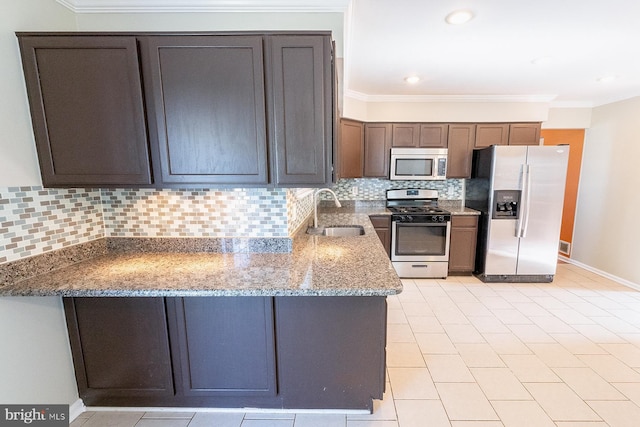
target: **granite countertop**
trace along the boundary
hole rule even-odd
[[[307,235],[302,229],[293,238],[291,252],[279,253],[217,253],[187,250],[158,252],[144,250],[141,244],[129,242],[116,251],[110,243],[94,242],[88,250],[89,256],[78,262],[71,255],[66,266],[59,268],[53,267],[32,277],[25,277],[34,271],[27,261],[10,273],[0,274],[0,296],[265,296],[386,296],[402,292],[402,285],[367,215],[378,213],[383,214],[385,210],[373,207],[365,209],[345,209],[338,213],[319,213],[319,225],[357,224],[364,226],[365,235],[354,237],[331,237]]]

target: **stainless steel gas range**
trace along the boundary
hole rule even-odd
[[[415,189],[403,189],[401,190],[387,190],[386,195],[387,199],[386,206],[392,212],[391,219],[391,261],[398,275],[404,278],[446,278],[448,270],[449,248],[451,221],[451,213],[437,206],[438,192],[433,190]]]

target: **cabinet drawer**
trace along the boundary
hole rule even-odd
[[[452,218],[452,227],[477,227],[477,215],[453,215]]]

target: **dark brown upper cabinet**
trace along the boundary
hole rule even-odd
[[[538,123],[510,123],[509,132],[509,145],[539,145],[540,141],[541,123],[537,122]]]
[[[448,144],[448,153],[447,178],[468,178],[471,176],[472,156],[474,145],[476,128],[476,124],[469,124],[457,123],[449,125]]]
[[[36,144],[43,184],[46,187],[95,186],[143,186],[151,184],[148,147],[143,98],[135,36],[22,36],[18,34]]]
[[[449,125],[440,123],[422,123],[420,126],[420,134],[419,147],[448,148],[448,135]]]
[[[392,125],[389,123],[365,123],[364,150],[364,177],[371,177],[388,178],[389,174],[390,151],[392,135]]]
[[[364,146],[364,126],[362,122],[345,119],[340,119],[340,131],[338,147],[338,152],[339,178],[361,178],[363,174]]]
[[[320,186],[330,184],[332,180],[332,149],[334,120],[332,47],[330,36],[298,35],[272,35],[267,37],[267,81],[269,133],[273,155],[271,159],[272,173],[272,183],[278,186]]]
[[[167,185],[186,184],[268,184],[268,178],[263,49],[261,36],[153,36],[140,38],[151,139],[158,142],[153,145],[154,163],[157,182]]]
[[[476,134],[474,148],[479,149],[488,147],[492,145],[507,145],[509,140],[509,123],[478,123],[476,129]]]
[[[200,187],[240,185],[257,186],[324,186],[332,181],[334,125],[332,39],[329,32],[280,33],[244,33],[154,34],[18,33],[32,113],[34,132],[45,186]]]
[[[420,141],[420,125],[417,123],[392,123],[392,147],[417,147]]]

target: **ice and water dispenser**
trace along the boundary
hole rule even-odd
[[[519,212],[521,190],[496,190],[494,192],[493,203],[494,201],[492,219],[517,219]]]

